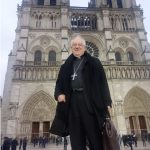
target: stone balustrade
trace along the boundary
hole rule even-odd
[[[45,63],[41,62],[40,66],[33,63],[26,62],[25,64],[19,65],[15,65],[14,68],[14,77],[13,79],[17,81],[21,80],[24,81],[43,81],[56,80],[58,75],[58,72],[60,68],[60,62],[55,63],[58,64],[55,66],[51,64]],[[146,79],[150,79],[150,66],[148,63],[140,62],[126,62],[128,63],[122,62],[117,62],[114,64],[109,63],[111,62],[102,62],[103,65],[106,73],[107,79]]]
[[[59,67],[35,67],[27,66],[29,67],[25,66],[27,67],[15,67],[14,70],[15,74],[14,72],[14,80],[32,81],[43,81],[52,80],[56,80],[59,69]]]
[[[131,80],[136,79],[150,79],[150,66],[109,66],[105,67],[104,65],[105,69],[106,75],[108,79],[133,79]]]

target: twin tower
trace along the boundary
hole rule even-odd
[[[88,3],[88,7],[104,7],[106,6],[110,8],[130,8],[136,6],[136,1],[134,0],[127,1],[125,0],[90,0]],[[35,5],[52,5],[50,6],[59,5],[70,5],[70,0],[23,0],[24,3]]]

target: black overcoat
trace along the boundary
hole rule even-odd
[[[18,141],[15,139],[13,140],[12,141],[11,146],[11,150],[16,150],[18,145]]]
[[[108,113],[107,106],[111,106],[112,101],[110,95],[109,89],[106,77],[103,66],[102,65],[98,58],[93,57],[89,54],[86,51],[84,58],[85,58],[85,62],[82,72],[83,76],[84,90],[87,98],[90,103],[94,109],[96,113],[97,117],[97,119],[105,118],[105,117]],[[60,94],[64,94],[66,97],[66,103],[62,102],[60,103],[58,102],[56,110],[56,115],[52,124],[50,131],[51,133],[62,136],[66,136],[69,134],[68,131],[68,120],[69,108],[69,104],[71,93],[71,77],[73,70],[73,62],[75,58],[72,53],[61,67],[59,72],[58,77],[56,82],[55,93],[54,95],[56,100]]]

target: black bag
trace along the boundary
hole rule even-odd
[[[107,118],[104,123],[102,134],[103,146],[103,150],[120,150],[119,139],[119,135],[118,137],[117,131],[113,123],[110,118]]]
[[[56,113],[50,129],[49,130],[50,133],[63,137],[67,136],[69,135],[68,122],[68,105],[65,103],[59,103],[57,104]]]
[[[50,129],[49,132],[56,135],[63,137],[65,137],[69,135],[68,127],[67,126],[66,122],[60,119],[59,117],[55,116],[55,117],[52,124]]]

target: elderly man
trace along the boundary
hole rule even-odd
[[[56,83],[55,94],[55,98],[58,102],[58,106],[56,111],[57,115],[56,114],[57,119],[54,119],[51,129],[52,133],[56,133],[56,134],[60,133],[57,128],[64,130],[64,126],[61,126],[61,121],[65,122],[70,136],[72,150],[86,150],[86,140],[88,140],[90,150],[102,150],[102,138],[101,131],[102,127],[105,117],[109,115],[110,110],[112,101],[111,102],[110,94],[107,81],[104,70],[99,60],[87,53],[86,48],[86,43],[83,37],[76,35],[72,37],[70,44],[72,53],[61,67],[58,76]],[[59,117],[59,121],[57,120]]]

